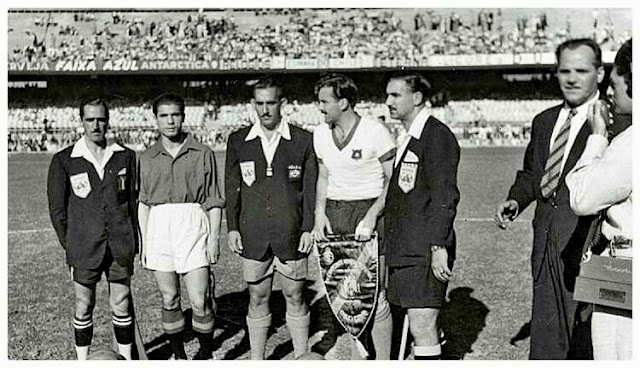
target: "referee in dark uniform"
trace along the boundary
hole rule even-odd
[[[90,98],[80,104],[80,115],[84,129],[84,136],[73,145],[54,155],[49,168],[47,187],[50,217],[59,240],[66,253],[66,261],[71,268],[75,292],[75,312],[73,320],[77,358],[82,361],[87,358],[93,334],[92,316],[95,304],[96,285],[104,272],[109,283],[110,303],[113,314],[113,325],[120,355],[130,360],[133,337],[133,320],[129,306],[130,282],[133,271],[133,261],[137,248],[137,223],[135,218],[136,158],[134,152],[116,143],[107,144],[106,133],[108,129],[109,112],[106,103],[102,99]]]
[[[250,297],[247,320],[252,360],[263,359],[268,331],[271,324],[271,313],[268,305],[275,271],[281,275],[282,289],[286,303],[286,323],[292,338],[295,356],[299,357],[307,351],[310,316],[303,295],[307,273],[308,254],[312,245],[311,231],[314,221],[315,188],[317,177],[317,166],[311,133],[282,121],[280,110],[285,101],[281,87],[274,79],[264,78],[254,86],[254,97],[252,101],[260,120],[252,126],[237,131],[229,137],[226,160],[225,190],[227,202],[228,239],[230,250],[242,256],[244,278],[247,283]]]
[[[448,127],[429,114],[426,102],[431,95],[431,89],[427,80],[420,75],[408,72],[392,76],[387,86],[387,102],[391,117],[401,121],[407,132],[398,149],[386,200],[385,219],[387,263],[389,267],[388,302],[407,310],[409,328],[414,340],[413,352],[416,360],[441,358],[441,348],[438,334],[437,321],[440,308],[444,306],[447,286],[451,276],[456,247],[456,240],[453,225],[460,196],[457,186],[457,171],[460,155],[458,143]]]

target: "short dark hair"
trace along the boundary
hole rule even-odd
[[[563,51],[567,49],[574,50],[581,46],[586,46],[592,49],[595,56],[594,61],[594,65],[598,68],[602,66],[602,51],[597,42],[592,39],[588,38],[579,38],[577,39],[571,39],[564,42],[557,47],[555,53],[556,59],[559,65],[561,55]]]
[[[84,116],[84,110],[85,106],[101,106],[104,108],[105,112],[106,119],[109,120],[109,109],[107,104],[103,99],[92,96],[93,97],[88,97],[82,100],[80,103],[79,107],[80,119],[83,120]]]
[[[614,61],[613,65],[616,69],[617,74],[624,78],[624,80],[627,86],[627,94],[631,99],[632,95],[632,41],[633,40],[629,39],[621,46],[616,55]]]
[[[331,87],[335,96],[338,100],[343,98],[347,100],[353,109],[359,100],[359,90],[354,81],[346,75],[337,73],[331,73],[321,78],[314,86],[314,92],[317,97],[320,90],[325,87]]]
[[[184,116],[185,110],[185,103],[183,98],[177,95],[169,93],[165,93],[157,97],[154,101],[152,107],[153,114],[157,116],[158,107],[161,105],[175,105],[179,106],[180,111]]]
[[[276,99],[280,99],[284,97],[284,93],[283,88],[281,84],[277,79],[269,75],[261,77],[258,81],[253,84],[253,91],[254,95],[256,90],[261,89],[276,88]]]
[[[427,102],[431,96],[432,92],[431,84],[429,82],[425,77],[418,73],[414,72],[405,71],[394,74],[389,78],[389,82],[392,80],[401,80],[405,81],[408,86],[413,93],[417,92],[421,92],[423,96],[423,102]]]

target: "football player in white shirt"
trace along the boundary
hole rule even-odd
[[[396,148],[395,141],[386,127],[374,118],[367,116],[361,117],[353,110],[358,98],[358,88],[349,77],[339,74],[330,74],[317,82],[315,88],[320,110],[325,117],[326,124],[318,126],[314,132],[314,148],[318,159],[319,171],[316,192],[315,224],[313,234],[315,240],[327,240],[327,234],[355,234],[358,240],[365,240],[370,238],[375,229],[380,234],[382,230],[378,225],[384,207],[388,183],[391,176]],[[371,334],[376,359],[389,361],[392,324],[390,308],[385,295],[382,281]],[[379,250],[379,269],[384,270],[384,250],[382,246]],[[385,271],[380,271],[380,280],[385,280]]]

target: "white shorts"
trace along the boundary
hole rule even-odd
[[[210,231],[210,224],[205,210],[197,203],[172,203],[153,206],[150,211],[147,230],[146,243],[144,243],[146,259],[146,268],[157,271],[184,273],[209,265],[207,254],[207,244]]]

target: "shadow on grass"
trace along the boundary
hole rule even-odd
[[[485,304],[471,296],[474,289],[467,287],[459,287],[449,292],[449,300],[440,311],[438,318],[438,324],[442,330],[446,341],[443,346],[442,359],[449,360],[462,360],[467,353],[473,352],[472,346],[485,326],[486,317],[489,311]],[[393,341],[391,353],[392,359],[396,359],[399,354],[404,316],[405,311],[397,307],[392,307],[392,313],[394,320]],[[410,332],[407,341],[407,349],[410,345],[412,340]],[[405,357],[409,354],[409,349],[403,353]]]
[[[168,343],[168,337],[166,334],[162,334],[149,342],[145,343],[145,348],[149,360],[167,360],[173,354]],[[184,311],[185,325],[185,332],[184,341],[186,342],[196,337],[191,330],[192,310],[189,308]]]
[[[521,327],[517,334],[510,339],[510,344],[514,346],[517,346],[517,342],[524,340],[530,337],[531,329],[531,321],[529,321],[524,324]]]
[[[217,319],[218,327],[224,328],[223,332],[214,339],[214,350],[218,350],[224,341],[234,336],[242,330],[246,330],[243,339],[226,353],[222,359],[233,360],[250,351],[250,347],[247,330],[246,321],[249,299],[248,288],[240,292],[230,293],[216,298],[217,306]],[[269,303],[272,316],[272,325],[269,331],[269,337],[286,323],[286,304],[284,296],[280,290],[273,290]],[[310,306],[311,319],[309,335],[324,329],[327,318],[326,312],[321,311],[325,308],[320,308],[317,302]],[[275,347],[273,353],[265,359],[269,360],[281,360],[290,354],[293,350],[293,345],[289,338]],[[309,304],[315,295],[315,291],[305,288],[304,298]],[[329,310],[329,314],[332,319],[334,317]]]
[[[218,351],[227,340],[231,339],[241,331],[245,331],[243,338],[218,359],[231,360],[236,360],[251,350],[247,330],[246,321],[249,299],[248,288],[242,291],[231,293],[216,297],[216,329],[222,329],[221,333],[214,338],[212,347],[214,351]],[[311,318],[310,335],[332,326],[331,322],[333,318],[325,298],[321,298],[325,305],[317,302],[310,306]],[[269,331],[269,336],[273,335],[281,327],[285,324],[286,306],[285,299],[281,291],[273,290],[270,300],[270,308],[272,315],[272,325]],[[144,345],[150,360],[167,360],[172,354],[166,334],[162,334]],[[273,353],[266,358],[269,360],[279,360],[284,358],[294,350],[290,338],[275,347]],[[185,322],[185,332],[184,339],[185,343],[198,338],[191,328],[192,309],[184,310]],[[308,304],[315,295],[315,291],[306,289],[304,297]],[[325,351],[335,344],[335,338],[332,344],[326,345],[326,349],[320,349]]]

